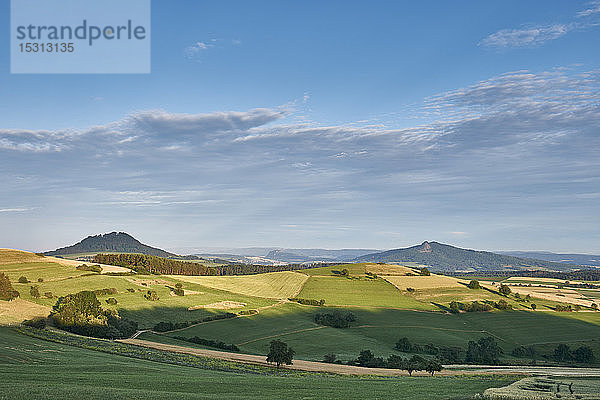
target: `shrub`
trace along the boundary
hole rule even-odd
[[[56,326],[61,329],[86,336],[90,336],[111,339],[121,338],[130,336],[137,331],[137,323],[133,321],[119,317],[117,312],[113,310],[103,310],[99,301],[93,291],[83,291],[78,293],[60,297],[54,307],[51,316]]]
[[[425,276],[430,276],[431,274],[429,270],[427,269],[429,268],[424,267],[420,269],[420,275]]]
[[[20,278],[19,276],[18,283],[20,283],[24,284],[29,283],[29,281],[27,277],[23,276],[21,276]]]
[[[53,298],[53,293],[51,292],[45,292],[44,295],[45,297],[50,299]]]
[[[30,289],[30,295],[35,298],[39,298],[40,297],[40,293],[38,287],[39,286],[31,286]]]
[[[406,289],[407,291],[413,293],[411,292],[415,292],[415,289],[411,287],[407,287]]]
[[[118,290],[115,288],[106,288],[102,289],[98,289],[94,290],[94,293],[99,296],[104,295],[113,295],[118,293]]]
[[[579,347],[574,351],[572,355],[574,360],[575,361],[579,363],[590,364],[594,362],[595,361],[595,357],[594,356],[593,351],[590,347],[586,346],[582,346],[580,347]]]
[[[181,289],[182,287],[182,283],[176,283],[175,286],[175,288]]]
[[[537,306],[535,303],[531,303],[530,305],[532,309],[532,310],[536,310]]]
[[[9,277],[5,274],[0,272],[0,300],[10,301],[16,298],[20,295],[18,291],[14,290],[10,281]]]
[[[413,347],[411,343],[407,337],[403,337],[397,341],[395,345],[395,349],[396,349],[403,352],[411,352],[411,351]]]
[[[322,306],[325,304],[325,300],[323,299],[318,300],[314,299],[293,298],[292,298],[289,298],[290,301],[292,301],[296,302],[300,304],[316,306]]]
[[[512,309],[512,305],[511,305],[504,300],[502,299],[497,302],[496,302],[494,306],[498,309],[501,310],[508,310]]]
[[[178,296],[184,296],[185,294],[185,293],[184,289],[180,288],[175,288],[174,290],[173,288],[173,293]]]
[[[40,283],[44,282],[44,279],[41,277],[36,280]]]
[[[499,289],[499,293],[506,296],[510,294],[511,292],[511,290],[509,286],[502,284],[501,284]]]
[[[214,340],[201,338],[197,336],[189,337],[175,336],[175,339],[188,342],[210,347],[213,347],[221,349],[230,351],[239,352],[240,350],[238,346],[234,344],[227,344],[219,340]]]
[[[254,309],[251,309],[247,310],[243,310],[239,312],[239,315],[253,315],[258,314],[258,310]]]
[[[478,281],[476,280],[471,280],[467,286],[471,289],[480,289],[481,287]]]
[[[144,294],[144,296],[146,299],[151,301],[155,301],[159,300],[159,297],[156,291],[154,290],[148,290],[146,294]]]
[[[460,304],[456,301],[452,301],[449,306],[449,309],[451,313],[459,313],[460,311]]]
[[[99,265],[90,265],[82,264],[76,267],[77,270],[88,271],[99,273],[103,272],[102,271],[102,267]]]
[[[24,325],[39,329],[44,329],[46,326],[46,318],[42,317],[37,317],[32,319],[23,321],[23,325]]]
[[[116,305],[118,303],[116,299],[112,297],[110,298],[109,298],[105,300],[107,304],[112,305]]]
[[[373,353],[369,350],[362,350],[359,355],[354,361],[354,364],[365,367],[377,368],[381,368],[385,366],[385,363],[382,357],[375,357]]]
[[[570,349],[568,345],[564,344],[559,344],[555,349],[553,355],[553,359],[558,362],[562,362],[571,361],[572,357],[572,354]]]
[[[135,289],[131,288],[127,288],[127,291],[131,293],[135,293]]]
[[[323,362],[328,363],[335,363],[335,362],[337,358],[336,354],[332,353],[328,353],[323,356]]]
[[[561,304],[557,305],[556,304],[555,311],[560,312],[571,312],[572,310],[572,309],[571,305],[559,305]]]
[[[356,321],[356,316],[351,312],[343,313],[337,310],[332,313],[317,313],[314,317],[314,321],[318,324],[326,326],[330,326],[336,328],[345,328],[349,327],[352,322]]]

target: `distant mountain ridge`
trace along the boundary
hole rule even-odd
[[[162,257],[177,257],[177,255],[158,248],[152,247],[144,244],[125,232],[112,232],[93,236],[89,236],[81,241],[73,245],[46,252],[43,254],[52,256],[57,255],[61,255],[81,253],[104,252],[131,253],[138,253]]]
[[[499,254],[511,255],[517,257],[532,258],[542,260],[565,263],[573,263],[581,265],[600,267],[600,255],[569,253],[556,253],[541,251],[500,251]]]
[[[432,241],[411,247],[390,250],[357,257],[354,261],[365,262],[412,262],[430,266],[434,269],[451,272],[459,270],[490,270],[515,269],[539,269],[566,270],[581,267],[575,263],[571,264],[505,255],[484,251],[464,249]]]

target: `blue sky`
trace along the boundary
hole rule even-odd
[[[496,250],[543,250],[600,253],[600,56],[597,50],[600,31],[600,2],[576,1],[376,1],[241,1],[237,2],[157,1],[152,2],[152,73],[147,75],[10,75],[9,70],[9,1],[2,0],[0,11],[4,37],[0,45],[0,246],[42,251],[68,244],[88,235],[122,229],[148,243],[168,248],[221,246],[344,247],[396,248],[432,240],[473,248]]]

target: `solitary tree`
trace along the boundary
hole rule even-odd
[[[343,270],[342,268],[341,275],[344,276],[349,276],[349,270],[345,268]]]
[[[477,280],[471,280],[468,285],[469,288],[472,289],[480,289],[481,286]]]
[[[325,354],[323,358],[323,362],[328,363],[333,363],[335,362],[337,357],[336,354],[332,353],[327,353],[329,354]]]
[[[288,346],[285,342],[278,340],[274,340],[270,342],[270,350],[267,356],[266,361],[270,363],[276,363],[278,369],[281,364],[292,365],[295,352],[292,348],[288,348]]]
[[[15,290],[12,286],[9,277],[3,273],[0,273],[0,300],[5,300],[9,301],[15,298],[19,297],[19,292]]]
[[[451,313],[459,313],[460,311],[460,304],[456,301],[452,301],[449,308]]]
[[[431,273],[430,272],[428,269],[429,268],[424,267],[420,269],[420,274],[423,276],[430,276]]]
[[[535,303],[531,303],[531,306],[532,310],[536,310],[537,307]]]
[[[23,276],[21,276],[20,278],[19,276],[18,282],[21,283],[28,283],[29,281],[27,277]]]
[[[30,295],[35,298],[39,298],[40,297],[40,293],[38,287],[39,286],[31,286],[30,291]]]

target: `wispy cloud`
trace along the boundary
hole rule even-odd
[[[569,22],[543,25],[544,24],[532,24],[518,28],[508,29],[503,29],[491,34],[477,44],[482,47],[501,49],[539,46],[562,37],[571,32],[597,26],[599,22],[592,20],[591,17],[600,12],[600,1],[594,1],[588,4],[588,8],[575,14],[578,20],[573,20]]]
[[[582,17],[587,17],[596,14],[600,13],[600,1],[593,1],[589,3],[588,4],[588,8],[584,10],[577,13],[577,16],[581,18]]]
[[[565,35],[571,30],[575,28],[575,25],[554,24],[556,25],[526,27],[519,29],[504,29],[492,34],[480,41],[479,45],[487,47],[502,48],[520,47],[535,46],[540,45],[548,41],[553,40]]]
[[[31,210],[28,208],[0,208],[0,213],[6,213],[19,212],[23,212]]]

